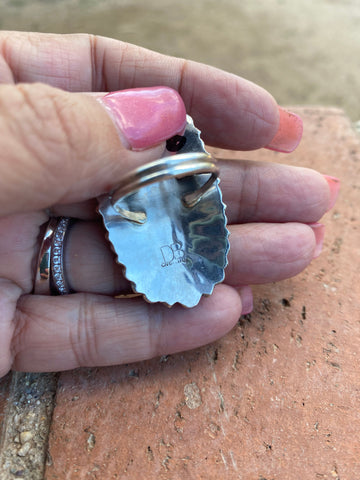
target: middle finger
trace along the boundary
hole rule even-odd
[[[221,187],[224,201],[227,206],[226,213],[229,224],[256,222],[292,222],[313,223],[320,219],[330,207],[332,202],[328,183],[323,175],[309,168],[298,167],[279,164],[246,160],[219,160]],[[56,216],[70,216],[86,220],[96,219],[96,202],[90,201],[82,204],[54,206],[51,213]]]
[[[264,162],[256,162],[249,160],[219,160],[220,168],[221,187],[224,199],[227,206],[226,213],[230,224],[254,222],[291,222],[312,223],[318,221],[330,207],[332,202],[329,185],[325,177],[318,172],[307,168]]]

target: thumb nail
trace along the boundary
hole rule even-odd
[[[160,143],[178,134],[182,133],[186,123],[186,112],[184,104],[178,92],[168,87],[159,86],[161,87],[138,88],[118,91],[110,93],[102,97],[97,99],[106,109],[113,120],[119,132],[120,138],[126,148],[134,150],[143,150]]]

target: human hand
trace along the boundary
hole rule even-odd
[[[220,163],[221,184],[229,224],[231,248],[225,282],[215,288],[213,295],[202,299],[197,307],[189,310],[177,305],[171,309],[158,304],[148,304],[140,299],[114,299],[112,295],[130,289],[105,239],[103,228],[95,212],[95,197],[112,189],[129,170],[162,156],[166,139],[181,132],[185,122],[185,109],[192,116],[206,143],[218,147],[245,150],[267,147],[282,151],[292,151],[301,138],[301,120],[279,109],[271,96],[261,88],[240,78],[207,66],[165,56],[113,40],[83,35],[64,36],[2,32],[0,37],[0,274],[0,377],[12,368],[29,371],[54,371],[78,367],[126,363],[193,348],[213,341],[231,329],[241,314],[251,310],[252,298],[249,284],[272,282],[295,275],[305,268],[321,248],[323,226],[312,226],[335,202],[338,186],[335,180],[308,169],[245,161]],[[40,225],[48,220],[49,212],[57,216],[65,215],[81,219],[70,231],[66,252],[67,276],[76,294],[61,297],[32,295]],[[126,109],[123,94],[104,97],[102,101],[79,92],[107,92],[159,85],[173,88],[141,90],[129,94],[132,106],[136,100],[140,109]],[[157,96],[157,115],[153,115],[154,91]],[[116,106],[109,114],[110,102]]]

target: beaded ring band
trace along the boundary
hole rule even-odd
[[[51,218],[46,226],[40,249],[35,277],[33,293],[44,295],[65,295],[73,292],[72,291],[66,279],[64,264],[64,248],[66,239],[66,235],[73,221],[70,217],[58,217],[56,218]]]

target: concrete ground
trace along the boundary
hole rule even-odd
[[[204,0],[175,2],[168,0],[51,0],[1,0],[0,28],[60,32],[88,32],[111,36],[163,52],[212,64],[248,78],[270,90],[282,105],[328,105],[344,108],[350,119],[339,110],[331,108],[300,108],[296,110],[305,120],[304,141],[291,157],[264,150],[246,154],[247,158],[284,162],[312,167],[341,179],[342,189],[336,209],[324,217],[327,231],[322,255],[305,272],[293,279],[255,289],[255,308],[252,314],[240,320],[236,328],[220,341],[203,349],[133,365],[99,369],[84,369],[59,375],[10,374],[0,382],[0,480],[23,478],[31,480],[50,479],[166,479],[218,478],[251,480],[344,479],[360,478],[359,394],[360,376],[358,354],[360,295],[358,277],[359,253],[359,189],[360,141],[352,127],[359,118],[360,81],[357,70],[360,45],[360,3],[354,0],[261,0]],[[229,152],[217,151],[218,156],[230,156]]]

